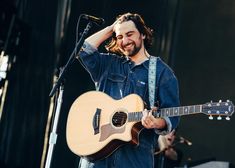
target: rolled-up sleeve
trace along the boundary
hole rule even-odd
[[[177,107],[180,105],[179,96],[178,80],[177,79],[172,70],[166,70],[163,74],[161,81],[159,83],[158,97],[159,99],[160,109],[163,108]],[[169,117],[171,116],[164,116],[161,118],[165,119],[166,123],[166,128],[162,130],[163,129],[155,129],[155,131],[157,134],[164,135],[169,133],[178,126],[180,118],[179,116]]]
[[[91,54],[92,54],[97,51],[97,48],[93,47],[92,45],[85,41],[81,49],[81,52],[85,52],[90,55]]]
[[[166,129],[162,130],[163,129],[155,129],[155,132],[160,135],[165,135],[171,132],[172,128],[171,119],[170,121],[169,117],[163,117],[163,118],[166,122]]]

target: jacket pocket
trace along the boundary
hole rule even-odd
[[[136,85],[135,93],[136,93],[142,97],[142,99],[145,99],[147,88],[148,83],[145,82],[140,80],[137,80]]]
[[[126,77],[126,76],[119,74],[114,73],[110,73],[108,77],[109,80],[113,82],[119,82],[123,83],[125,81]]]
[[[125,85],[126,76],[120,74],[114,73],[110,73],[108,76],[107,84],[106,89],[108,89],[109,95],[115,99],[119,99],[123,98],[124,85]]]

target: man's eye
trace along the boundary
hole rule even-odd
[[[128,36],[126,37],[130,37],[134,34],[130,33],[126,35]]]
[[[115,37],[119,40],[121,40],[123,38],[120,36]]]

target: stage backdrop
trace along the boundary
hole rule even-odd
[[[50,101],[49,94],[53,85],[54,72],[66,63],[75,45],[76,26],[79,15],[84,13],[104,18],[106,22],[104,26],[110,25],[117,15],[127,12],[136,12],[143,16],[147,24],[154,29],[156,38],[153,49],[149,50],[151,54],[159,56],[171,66],[179,80],[181,104],[186,105],[201,104],[211,101],[228,100],[235,101],[234,75],[235,69],[233,63],[235,50],[233,46],[235,39],[235,16],[234,9],[235,3],[231,0],[222,1],[218,0],[209,1],[197,0],[188,1],[184,0],[179,1],[175,0],[126,1],[122,0],[116,1],[67,0],[39,1],[34,0],[28,1],[2,1],[3,6],[11,8],[12,15],[16,16],[16,30],[20,32],[20,48],[12,53],[17,59],[12,59],[12,66],[8,76],[9,83],[0,122],[0,167],[7,168],[37,168],[45,161],[45,149],[48,145],[47,138],[49,125],[52,121]],[[233,129],[235,123],[233,115],[230,121],[209,120],[207,115],[197,114],[192,116],[185,116],[181,118],[178,135],[186,138],[192,142],[191,146],[182,144],[178,146],[183,152],[183,158],[182,165],[199,163],[205,160],[215,160],[229,162],[235,164],[235,148],[233,144],[235,137]],[[76,60],[70,67],[66,75],[63,100],[57,131],[58,137],[54,150],[51,167],[77,167],[79,158],[70,151],[66,142],[66,125],[68,112],[74,100],[83,93],[94,88],[89,75]],[[0,22],[8,24],[0,25],[6,27],[0,30],[5,32],[9,29],[9,22]],[[90,30],[90,34],[102,28],[95,26]],[[86,21],[80,24],[79,32],[83,31]],[[1,32],[0,37],[3,42],[8,37]]]

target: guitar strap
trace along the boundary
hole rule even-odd
[[[156,78],[157,61],[157,57],[151,56],[150,57],[149,66],[148,79],[149,95],[149,99],[151,110],[154,106],[155,98]]]

